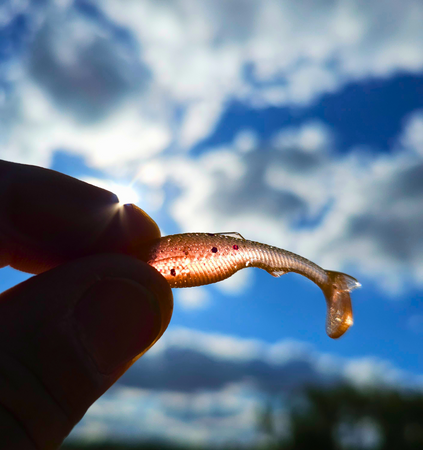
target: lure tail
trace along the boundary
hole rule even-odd
[[[355,278],[343,273],[331,271],[326,271],[329,280],[321,287],[325,296],[327,304],[327,308],[326,331],[329,337],[336,339],[343,335],[353,323],[353,316],[350,295],[351,291],[361,286],[361,285]]]

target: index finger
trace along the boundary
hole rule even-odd
[[[25,272],[39,273],[72,259],[96,253],[112,253],[135,254],[137,246],[144,242],[160,237],[159,227],[145,212],[133,205],[120,205],[117,197],[113,193],[57,172],[33,166],[11,163],[0,160],[0,267],[8,265]]]

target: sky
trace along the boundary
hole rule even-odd
[[[237,232],[250,239],[281,247],[306,257],[325,268],[345,271],[358,278],[363,287],[352,295],[356,323],[341,340],[331,341],[324,332],[325,304],[321,291],[308,280],[292,273],[276,280],[258,269],[245,269],[226,281],[206,287],[174,290],[175,310],[171,325],[159,343],[130,369],[117,385],[93,405],[70,439],[150,439],[158,436],[195,443],[256,442],[263,438],[255,427],[257,408],[266,400],[294,392],[305,383],[330,383],[344,380],[360,386],[381,385],[423,388],[423,51],[423,3],[419,0],[372,2],[361,0],[199,0],[102,0],[0,1],[0,159],[47,167],[114,191],[123,202],[135,202],[155,219],[164,235],[182,232]],[[28,277],[7,267],[0,272],[1,291]]]

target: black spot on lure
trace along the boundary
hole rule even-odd
[[[248,267],[256,267],[264,269],[272,275],[278,277],[289,272],[293,272],[303,275],[318,285],[323,292],[327,302],[326,332],[332,338],[340,338],[353,323],[353,318],[350,294],[352,290],[361,286],[355,278],[343,273],[325,270],[307,259],[283,249],[244,239],[239,233],[188,233],[166,236],[148,243],[141,249],[144,259],[161,273],[167,280],[172,288],[192,287],[214,283],[226,279],[239,270]]]

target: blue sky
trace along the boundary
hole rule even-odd
[[[225,282],[206,287],[175,291],[175,311],[171,326],[159,344],[130,370],[120,383],[95,404],[73,434],[74,439],[143,438],[159,435],[198,442],[260,439],[254,427],[255,408],[269,392],[288,391],[305,382],[323,383],[341,379],[361,385],[379,383],[423,387],[423,255],[423,4],[417,0],[383,3],[358,1],[322,0],[316,2],[231,0],[127,1],[124,8],[118,0],[88,1],[57,0],[53,1],[4,1],[0,6],[0,158],[48,167],[115,191],[123,201],[134,200],[156,220],[163,233],[237,231],[248,238],[292,250],[327,268],[346,271],[361,280],[363,288],[352,293],[356,324],[341,340],[331,341],[324,332],[325,304],[320,290],[306,279],[291,274],[276,280],[260,270],[245,270]],[[0,275],[0,289],[4,290],[27,276],[5,268]]]

